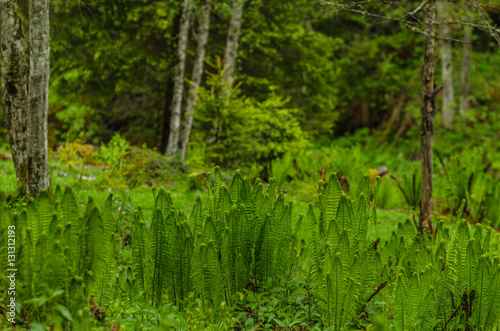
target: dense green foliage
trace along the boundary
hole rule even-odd
[[[106,277],[111,276],[111,271],[107,269],[107,265],[114,260],[114,248],[111,240],[111,228],[113,224],[112,207],[112,195],[107,199],[102,214],[91,198],[88,202],[84,214],[80,215],[79,206],[73,192],[68,188],[63,193],[58,189],[55,193],[54,197],[50,197],[47,191],[43,191],[36,201],[29,200],[26,204],[19,204],[13,212],[5,205],[5,195],[1,196],[1,233],[7,233],[8,226],[14,225],[16,248],[15,260],[17,268],[16,289],[18,305],[15,309],[22,310],[22,318],[37,327],[37,322],[52,321],[60,326],[71,325],[78,329],[86,327],[81,317],[89,314],[86,297],[91,293],[97,293],[100,299],[109,292],[110,288],[104,288]],[[7,284],[7,243],[2,240],[2,288],[8,288]]]
[[[440,95],[436,100],[437,112],[434,135],[434,161],[433,232],[418,232],[415,226],[422,196],[420,141],[420,76],[423,54],[422,31],[402,21],[382,19],[383,15],[404,18],[421,2],[407,1],[245,0],[234,79],[228,82],[224,56],[233,1],[213,1],[204,70],[193,111],[194,121],[185,161],[179,155],[164,157],[168,134],[182,8],[180,0],[104,0],[91,2],[51,0],[51,59],[48,144],[51,187],[35,199],[25,197],[15,179],[3,116],[0,121],[0,329],[65,330],[119,329],[126,330],[174,329],[181,330],[489,330],[500,329],[500,203],[500,84],[497,78],[500,54],[487,32],[477,27],[484,20],[475,13],[472,39],[471,96],[466,110],[458,111],[463,59],[463,24],[451,24],[453,83],[456,96],[452,126],[444,127]],[[186,56],[184,98],[188,95],[198,39],[202,0],[195,0]],[[16,235],[16,325],[7,322],[10,279],[6,259],[11,249],[6,238]],[[499,0],[479,1],[486,20],[494,26],[500,22]],[[462,2],[450,2],[449,20],[460,20],[467,14]],[[444,40],[436,39],[436,86],[443,82],[440,54]],[[342,11],[333,5],[352,2],[376,14]],[[21,16],[29,18],[27,2],[19,0]],[[423,20],[424,9],[412,15]],[[181,125],[187,112],[182,106]],[[31,20],[24,19],[26,32]]]
[[[472,329],[490,330],[497,325],[500,312],[500,278],[497,234],[479,224],[472,228],[461,218],[464,202],[457,214],[456,225],[449,227],[441,221],[433,234],[418,232],[411,221],[400,222],[387,240],[379,240],[376,203],[379,198],[381,179],[363,178],[353,199],[344,193],[336,173],[318,184],[318,201],[310,204],[305,216],[294,216],[292,203],[287,203],[283,194],[277,194],[277,184],[273,178],[268,185],[256,180],[253,184],[237,170],[228,183],[217,166],[213,174],[206,174],[207,192],[204,200],[196,197],[189,215],[177,209],[171,195],[162,188],[153,190],[154,205],[149,221],[140,206],[131,213],[132,219],[125,221],[115,201],[111,195],[104,201],[101,212],[91,197],[82,212],[72,189],[56,190],[52,197],[45,190],[36,201],[5,203],[5,196],[1,200],[1,230],[6,233],[7,226],[16,225],[17,257],[20,271],[17,282],[18,322],[35,328],[50,324],[63,329],[72,327],[81,330],[118,323],[127,329],[168,327],[204,329],[241,327],[245,329],[285,327],[335,330],[374,327],[399,330]],[[312,236],[306,241],[299,237],[306,231]],[[6,271],[2,264],[1,281],[6,282]],[[124,236],[123,226],[128,227],[129,234]],[[7,246],[4,241],[0,251],[5,252]]]
[[[383,141],[391,142],[403,138],[418,139],[419,91],[419,73],[422,56],[422,36],[400,23],[338,11],[321,1],[275,1],[249,0],[245,6],[237,66],[236,82],[241,83],[241,94],[253,101],[247,109],[265,114],[272,108],[292,110],[293,116],[309,139],[314,141],[319,137],[329,138],[364,127],[384,131]],[[59,140],[74,140],[83,130],[87,141],[97,144],[109,141],[117,131],[134,145],[146,145],[164,152],[163,132],[167,126],[175,65],[180,3],[176,0],[160,2],[147,0],[138,4],[126,1],[102,1],[90,4],[77,2],[54,0],[51,4],[51,28],[50,145],[56,149]],[[460,139],[465,131],[480,130],[489,135],[496,131],[499,88],[493,67],[499,63],[499,56],[486,32],[474,28],[471,76],[471,112],[455,115],[455,125],[449,130]],[[214,1],[206,59],[214,64],[218,56],[223,58],[231,6],[230,0]],[[382,15],[397,17],[415,7],[415,2],[399,3],[375,4],[368,8]],[[456,41],[453,45],[453,81],[457,100],[460,93],[460,73],[463,54],[462,43]],[[187,57],[186,79],[190,79],[195,52],[198,22],[194,19]],[[482,8],[493,24],[498,21],[498,1],[490,1]],[[255,116],[244,128],[257,133],[269,116]],[[462,3],[457,3],[455,10],[450,13],[450,19],[458,19],[463,16]],[[452,25],[452,38],[462,40],[463,26]],[[224,155],[208,153],[211,159],[221,160],[228,156],[227,149]],[[195,1],[197,19],[202,1]],[[441,80],[439,64],[436,68],[438,85]],[[216,69],[206,66],[208,73],[217,73]],[[204,78],[201,87],[210,88]],[[216,106],[206,98],[208,108]],[[481,130],[480,126],[489,127],[489,132]],[[245,163],[244,155],[237,159]],[[436,120],[441,121],[440,110]],[[195,128],[194,133],[204,134]]]
[[[194,125],[195,133],[192,143],[205,146],[205,162],[214,163],[233,167],[237,166],[248,167],[260,164],[267,164],[272,160],[283,155],[288,151],[299,151],[308,145],[306,134],[302,130],[298,120],[299,110],[287,108],[289,100],[272,93],[262,102],[258,102],[251,98],[242,98],[239,85],[233,87],[224,80],[226,74],[219,58],[216,67],[217,73],[208,73],[207,88],[201,88],[198,95],[199,101],[195,114],[196,121]]]

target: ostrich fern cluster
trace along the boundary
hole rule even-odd
[[[23,318],[33,321],[43,320],[49,316],[59,316],[69,328],[87,329],[82,318],[88,311],[87,297],[92,295],[100,306],[107,307],[118,298],[143,306],[165,307],[171,304],[182,307],[194,302],[201,308],[211,312],[210,317],[216,321],[224,306],[237,310],[242,298],[254,292],[273,293],[289,289],[285,283],[292,281],[307,291],[310,305],[321,314],[309,318],[332,330],[358,329],[373,321],[376,307],[388,318],[387,323],[398,330],[444,330],[461,328],[483,330],[491,330],[498,326],[500,307],[500,259],[498,253],[498,238],[479,224],[472,228],[461,218],[464,202],[457,214],[456,226],[447,229],[441,221],[433,235],[427,232],[419,233],[410,220],[399,224],[388,241],[382,242],[373,235],[377,220],[376,200],[380,179],[365,177],[354,199],[344,194],[335,174],[331,175],[327,183],[320,182],[318,186],[318,200],[310,205],[302,226],[303,217],[294,218],[292,204],[286,202],[283,194],[277,194],[276,182],[272,179],[267,187],[258,179],[252,184],[237,171],[228,184],[217,167],[213,174],[207,174],[207,194],[204,200],[197,198],[189,215],[175,208],[171,196],[163,189],[153,190],[154,209],[150,220],[146,221],[140,206],[133,212],[131,254],[131,261],[117,264],[115,258],[113,199],[109,197],[100,211],[91,197],[82,215],[73,192],[57,190],[52,198],[45,190],[37,200],[8,207],[2,194],[0,198],[0,229],[3,234],[8,225],[15,224],[17,233],[16,257],[19,264],[19,299],[22,303]],[[297,239],[300,231],[309,231],[312,239],[307,243]],[[6,264],[2,263],[1,280],[5,287]],[[7,244],[1,241],[0,252],[6,257]]]
[[[29,199],[24,206],[18,205],[16,210],[12,211],[7,207],[4,193],[0,197],[0,232],[4,235],[8,226],[14,224],[16,229],[16,297],[23,311],[23,318],[29,321],[43,321],[54,310],[69,323],[73,322],[73,316],[80,311],[88,311],[86,297],[93,293],[101,293],[103,282],[109,274],[105,263],[110,259],[114,259],[113,248],[111,244],[111,227],[113,222],[111,194],[107,199],[102,212],[98,208],[93,199],[89,198],[84,214],[80,217],[79,206],[73,192],[68,187],[63,194],[59,188],[53,198],[44,189],[37,200]],[[7,288],[5,276],[12,267],[6,261],[7,244],[3,239],[0,248],[2,259],[0,270],[2,277],[2,288]]]
[[[189,218],[174,208],[170,195],[162,189],[155,193],[155,208],[148,231],[140,207],[135,213],[133,232],[133,254],[135,278],[144,299],[149,300],[158,306],[163,303],[164,293],[168,302],[184,299],[192,292],[208,307],[217,310],[222,301],[230,305],[235,293],[241,292],[251,284],[255,287],[266,287],[269,281],[277,283],[279,275],[290,271],[297,255],[294,251],[296,235],[292,235],[292,203],[285,203],[283,195],[276,195],[276,188],[274,180],[265,191],[260,180],[253,185],[237,171],[227,187],[219,168],[215,168],[212,184],[212,174],[207,174],[208,192],[205,204],[198,197]]]

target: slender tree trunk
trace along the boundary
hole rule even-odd
[[[170,133],[170,121],[171,113],[170,108],[172,103],[173,97],[173,93],[174,84],[173,79],[169,77],[165,93],[165,102],[163,116],[162,134],[160,144],[159,151],[166,151],[168,140]]]
[[[165,106],[163,114],[162,134],[161,139],[160,145],[158,151],[165,152],[168,144],[168,140],[170,132],[170,119],[171,115],[170,108],[172,104],[173,97],[174,83],[174,75],[169,75],[167,79],[165,95]],[[167,51],[169,64],[175,63],[175,56],[171,55],[175,53],[180,27],[180,22],[182,11],[182,7],[175,16],[171,29],[171,33],[172,39],[169,40],[167,46]]]
[[[455,98],[454,93],[453,80],[452,57],[452,45],[450,40],[444,39],[443,38],[441,46],[442,81],[443,89],[443,120],[445,128],[449,128],[452,123],[454,115],[454,100]],[[449,4],[445,2],[440,2],[438,7],[439,19],[441,21],[448,20]],[[440,37],[449,39],[451,35],[450,25],[446,24],[440,24]]]
[[[238,49],[238,45],[242,22],[243,10],[245,0],[232,0],[232,13],[229,25],[228,36],[227,35],[226,48],[225,64],[226,82],[232,82],[234,75],[237,55]]]
[[[180,26],[179,38],[178,43],[176,72],[174,80],[174,88],[170,121],[170,129],[166,153],[167,156],[173,156],[179,152],[179,151],[181,116],[182,103],[184,90],[184,75],[189,32],[191,9],[191,0],[184,0]]]
[[[419,221],[419,225],[420,229],[426,228],[432,230],[431,214],[432,210],[433,186],[433,131],[434,117],[436,112],[435,105],[435,97],[442,86],[435,89],[434,74],[435,25],[434,24],[436,13],[436,0],[429,0],[427,5],[425,17],[426,27],[424,37],[424,58],[421,85],[421,97],[422,101],[421,114],[421,151],[422,173],[422,196]]]
[[[193,121],[193,117],[192,113],[197,97],[197,90],[200,85],[203,73],[204,64],[204,60],[206,52],[206,46],[209,33],[210,15],[212,0],[206,0],[203,6],[200,21],[200,29],[198,37],[197,52],[192,74],[192,80],[187,101],[182,133],[181,134],[181,153],[183,161],[186,157],[186,152],[190,137]]]
[[[4,117],[8,133],[15,170],[17,183],[25,184],[27,176],[27,113],[28,109],[27,80],[28,69],[25,51],[24,36],[24,32],[20,15],[20,11],[16,0],[3,1],[0,8],[1,12],[1,42],[2,66],[2,94]]]
[[[29,97],[28,120],[28,193],[33,196],[37,196],[42,189],[48,189],[49,185],[48,156],[47,126],[48,114],[49,79],[50,73],[50,47],[49,0],[31,0],[29,4],[30,20],[30,29],[29,33],[30,39]]]
[[[471,56],[472,54],[472,27],[468,25],[464,25],[464,40],[462,56],[461,77],[461,91],[460,100],[459,111],[462,116],[466,113],[469,107],[470,85]]]

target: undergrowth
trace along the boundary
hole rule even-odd
[[[83,330],[99,327],[111,329],[117,325],[125,329],[159,329],[200,330],[211,329],[356,330],[366,328],[405,330],[491,330],[497,327],[500,308],[499,240],[492,229],[481,225],[471,226],[461,218],[465,205],[463,201],[453,226],[439,222],[434,234],[418,232],[412,218],[402,219],[387,240],[380,240],[377,200],[381,198],[380,178],[366,176],[360,180],[356,191],[346,195],[336,173],[317,184],[318,196],[299,217],[294,212],[295,206],[278,192],[276,179],[265,183],[258,179],[252,182],[237,171],[228,182],[217,166],[214,172],[206,174],[207,191],[204,198],[193,199],[190,211],[176,208],[172,195],[162,188],[152,190],[150,216],[128,198],[109,197],[100,203],[89,197],[84,210],[72,189],[56,189],[52,195],[44,191],[37,200],[0,200],[0,232],[7,233],[8,225],[16,228],[16,259],[19,269],[16,279],[16,328]],[[3,327],[8,327],[7,293],[3,292],[0,307]],[[2,263],[0,274],[3,289],[8,284],[6,263]],[[2,240],[0,248],[2,257],[7,257],[7,243]]]

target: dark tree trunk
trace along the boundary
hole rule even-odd
[[[421,151],[422,173],[422,196],[419,221],[419,225],[420,229],[424,229],[432,230],[431,214],[433,205],[432,201],[433,197],[433,133],[434,117],[436,113],[435,104],[435,97],[441,88],[435,88],[434,73],[435,28],[436,4],[436,0],[429,0],[427,6],[425,18],[426,27],[424,37],[424,56],[422,77],[421,84],[421,97],[422,101],[421,114]]]
[[[17,183],[26,184],[27,172],[27,112],[28,106],[27,81],[28,69],[25,51],[24,32],[20,15],[20,10],[16,0],[10,0],[3,3],[0,8],[1,12],[1,47],[2,61],[2,94],[4,117],[8,134],[15,170]]]

